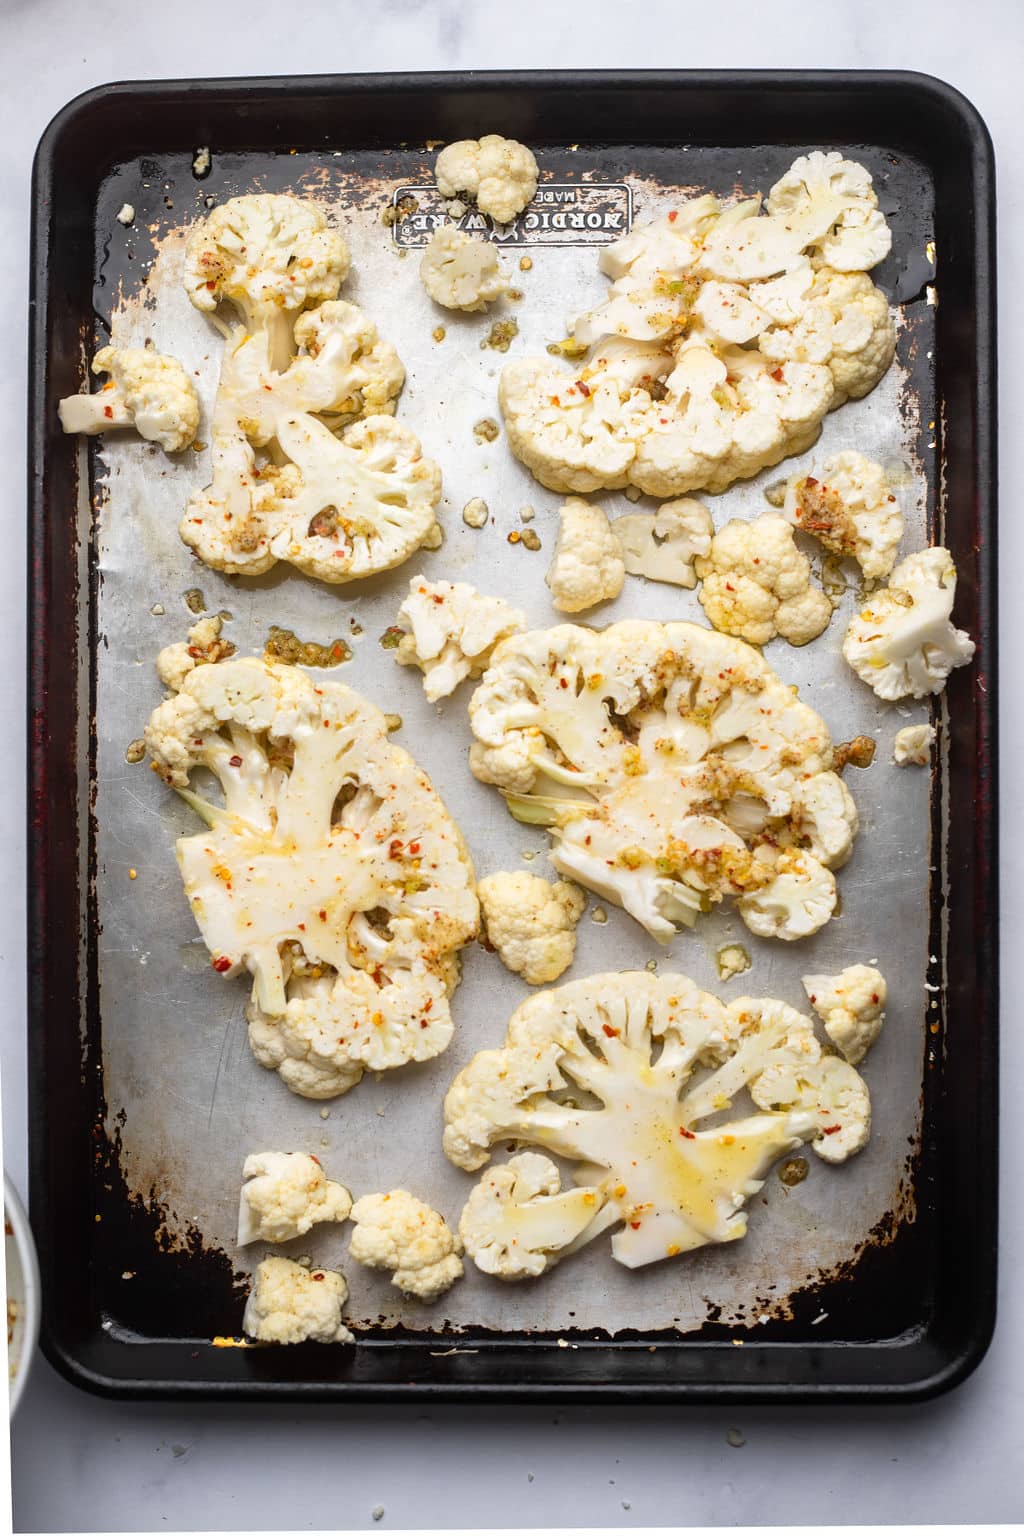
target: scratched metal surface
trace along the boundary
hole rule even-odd
[[[208,481],[207,454],[187,453],[171,464],[153,447],[116,435],[92,451],[104,502],[97,521],[97,885],[100,985],[106,1105],[121,1122],[122,1163],[129,1188],[163,1205],[172,1234],[194,1226],[244,1273],[265,1251],[234,1247],[240,1167],[246,1152],[269,1147],[315,1151],[331,1174],[359,1193],[404,1184],[456,1219],[472,1179],[446,1163],[440,1148],[440,1103],[450,1079],[477,1049],[501,1042],[508,1015],[529,989],[476,945],[465,953],[464,979],[454,999],[455,1041],[438,1061],[364,1082],[326,1107],[296,1097],[250,1057],[243,1015],[247,986],[214,976],[181,892],[173,841],[196,827],[191,811],[125,750],[161,696],[154,656],[193,622],[182,593],[198,585],[210,611],[231,611],[227,632],[242,652],[260,650],[272,622],[320,642],[362,628],[338,676],[405,721],[396,738],[424,764],[465,831],[479,875],[507,867],[546,872],[544,833],[519,827],[466,768],[468,685],[438,708],[425,702],[416,671],[400,668],[378,643],[414,573],[459,578],[512,598],[538,627],[557,622],[544,583],[560,498],[537,485],[500,440],[480,445],[471,430],[480,417],[494,416],[501,355],[481,345],[494,318],[514,313],[520,328],[508,357],[531,355],[564,333],[564,318],[603,293],[594,244],[615,229],[587,227],[580,246],[538,225],[529,235],[533,270],[513,272],[524,299],[481,317],[436,312],[419,287],[413,226],[389,233],[380,211],[395,188],[422,184],[431,157],[414,150],[393,155],[218,157],[210,180],[197,184],[185,158],[127,164],[108,182],[99,211],[100,305],[118,343],[152,342],[196,370],[206,437],[221,344],[212,327],[188,304],[179,282],[185,228],[207,196],[281,188],[321,199],[350,240],[354,269],[342,295],[363,305],[404,357],[409,379],[398,412],[444,469],[443,548],[373,581],[331,589],[284,569],[251,582],[204,569],[181,544],[176,529],[187,495]],[[871,1147],[847,1167],[831,1171],[812,1156],[810,1178],[790,1192],[772,1174],[753,1205],[747,1240],[632,1273],[614,1264],[603,1240],[535,1284],[506,1287],[475,1272],[429,1310],[400,1299],[383,1276],[346,1262],[346,1229],[321,1228],[285,1250],[346,1268],[352,1321],[521,1330],[698,1328],[711,1314],[742,1328],[767,1312],[785,1316],[785,1297],[850,1259],[897,1203],[918,1124],[928,1011],[929,774],[890,766],[893,733],[926,710],[882,705],[846,668],[838,649],[853,599],[848,592],[824,637],[802,651],[776,641],[769,660],[825,717],[837,742],[863,732],[879,740],[874,767],[846,773],[863,822],[853,859],[839,877],[842,915],[812,940],[792,946],[757,941],[729,911],[720,911],[663,950],[612,906],[605,926],[584,915],[571,977],[656,963],[723,995],[775,995],[802,1007],[801,973],[875,958],[891,983],[887,1029],[864,1067],[875,1103]],[[904,468],[905,552],[925,544],[929,480],[936,470],[929,444],[931,313],[923,300],[931,193],[920,167],[862,147],[896,231],[895,253],[878,276],[890,294],[902,299],[900,358],[875,393],[833,414],[808,462],[847,445]],[[585,185],[585,207],[624,208],[623,198],[594,188],[628,183],[636,219],[659,213],[683,190],[764,191],[799,150],[617,149],[594,152],[549,149],[538,154],[548,183]],[[704,618],[694,594],[629,578],[622,596],[592,616],[598,624],[625,617]],[[778,468],[709,501],[716,523],[764,511],[763,489],[783,472]],[[744,978],[720,984],[713,956],[727,938],[745,943],[754,967]],[[534,506],[542,551],[506,543],[525,503]],[[482,532],[464,526],[460,509],[474,495],[487,499],[493,520]],[[133,231],[112,220],[123,199],[138,209]],[[620,493],[598,498],[611,515],[630,509]],[[842,1320],[830,1319],[820,1334],[842,1336]]]

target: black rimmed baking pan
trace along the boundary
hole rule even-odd
[[[993,1332],[996,1259],[997,1003],[994,176],[990,138],[972,106],[950,88],[925,76],[892,73],[547,73],[117,84],[75,100],[50,125],[37,152],[33,189],[30,411],[30,853],[29,926],[31,1205],[44,1285],[43,1348],[75,1383],[108,1394],[321,1398],[456,1397],[609,1401],[891,1400],[929,1396],[960,1381],[980,1359]],[[893,254],[875,275],[899,313],[900,426],[921,476],[921,537],[950,546],[959,570],[957,621],[977,638],[975,666],[956,672],[933,715],[940,732],[907,920],[920,925],[886,1046],[913,1092],[916,1121],[904,1127],[901,1174],[874,1225],[808,1284],[725,1308],[706,1278],[699,1325],[622,1306],[600,1327],[537,1309],[530,1327],[367,1318],[358,1347],[235,1348],[245,1287],[234,1258],[194,1216],[219,1133],[216,1084],[237,1071],[229,1016],[196,1162],[184,1172],[175,1137],[195,1109],[194,1092],[158,1095],[124,1042],[164,1040],[151,979],[119,969],[118,954],[149,965],[171,932],[157,898],[174,860],[113,907],[111,838],[145,873],[127,801],[109,800],[113,691],[130,692],[140,725],[152,705],[153,615],[167,616],[146,583],[172,548],[149,544],[148,506],[126,457],[61,436],[55,402],[83,386],[83,361],[108,334],[111,317],[166,258],[174,229],[227,196],[261,187],[334,197],[340,210],[399,208],[383,225],[397,274],[404,249],[422,244],[433,144],[488,131],[519,137],[537,151],[545,194],[512,234],[538,268],[555,247],[569,260],[622,232],[653,187],[764,190],[798,152],[836,148],[869,166],[894,234]],[[899,861],[892,806],[868,788],[858,901],[870,911],[872,882]],[[111,604],[131,601],[133,673],[112,638]],[[112,560],[107,533],[114,514],[140,531]],[[275,600],[301,605],[309,586],[280,583]],[[900,944],[880,931],[894,991]],[[261,617],[267,592],[253,591],[236,605]],[[677,1269],[690,1304],[701,1268]],[[877,1113],[889,1158],[901,1135]],[[212,169],[192,160],[199,145],[213,149]],[[118,937],[147,932],[144,954]],[[234,1143],[224,1154],[237,1188]]]

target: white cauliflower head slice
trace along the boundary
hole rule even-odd
[[[324,1222],[339,1223],[347,1220],[352,1206],[351,1196],[343,1185],[327,1179],[318,1158],[310,1154],[268,1151],[248,1155],[243,1166],[243,1184],[240,1197],[237,1241],[240,1247],[258,1241],[282,1243],[304,1235],[316,1224]]]
[[[430,1058],[447,1048],[453,1030],[447,999],[458,981],[456,950],[476,935],[478,913],[473,872],[462,838],[426,775],[389,739],[384,716],[357,693],[335,682],[314,682],[300,669],[250,657],[197,666],[186,678],[181,692],[154,710],[145,734],[156,767],[207,823],[207,831],[178,841],[177,854],[187,896],[218,973],[250,972],[254,979],[249,1040],[260,1064],[277,1070],[288,1088],[321,1099],[349,1090],[366,1069],[383,1070]],[[204,767],[220,781],[225,805],[217,807],[188,789],[190,773]]]
[[[805,215],[815,209],[828,210],[829,222],[825,231],[815,239],[815,248],[823,263],[839,271],[868,271],[889,255],[892,242],[891,232],[880,210],[870,174],[864,166],[846,159],[836,151],[825,153],[815,151],[798,159],[771,189],[766,205],[769,215]]]
[[[405,1293],[427,1303],[437,1300],[464,1272],[461,1258],[462,1242],[439,1213],[403,1189],[397,1188],[385,1193],[362,1196],[352,1208],[351,1216],[354,1226],[350,1246],[350,1258],[364,1266],[393,1271],[392,1284]]]
[[[574,1163],[575,1181],[604,1202],[597,1219],[607,1226],[615,1216],[624,1223],[612,1240],[613,1257],[630,1269],[746,1234],[746,1201],[759,1190],[773,1161],[812,1138],[818,1152],[835,1160],[856,1150],[836,1083],[825,1084],[823,1068],[845,1066],[845,1096],[859,1084],[858,1123],[863,1127],[868,1091],[854,1070],[838,1062],[824,1063],[811,1021],[779,1001],[743,999],[727,1008],[683,975],[654,976],[645,972],[604,974],[535,995],[515,1009],[502,1048],[480,1052],[456,1077],[444,1101],[444,1151],[456,1165],[471,1171],[482,1166],[498,1143],[531,1144]],[[702,1128],[701,1122],[729,1109],[746,1089],[763,1112]],[[825,1133],[820,1112],[825,1099],[843,1119],[826,1153],[819,1144]],[[778,1095],[791,1094],[793,1105],[766,1103],[759,1084],[782,1073]],[[805,1086],[816,1084],[817,1099]]]
[[[812,974],[802,977],[802,983],[812,1006],[823,1022],[826,1033],[848,1062],[854,1065],[860,1062],[877,1039],[884,1024],[887,986],[881,972],[873,966],[854,964],[835,975]]]
[[[214,209],[192,232],[185,251],[185,286],[193,305],[212,316],[223,302],[233,306],[249,330],[268,333],[272,367],[284,367],[290,354],[294,319],[300,311],[335,298],[350,268],[350,254],[342,234],[328,228],[321,208],[289,195],[260,193],[233,198]]]
[[[526,615],[500,598],[483,595],[467,583],[431,582],[419,575],[410,581],[409,592],[398,610],[397,627],[404,632],[394,654],[398,663],[421,668],[425,695],[432,702],[448,697],[466,677],[479,677],[488,664],[495,645],[504,638],[525,629]]]
[[[439,153],[434,169],[438,190],[447,198],[465,197],[476,202],[478,209],[499,224],[511,223],[535,195],[538,179],[538,166],[533,153],[525,145],[497,134],[488,134],[477,140],[461,140],[448,145]]]
[[[622,547],[626,573],[691,589],[696,586],[695,557],[709,554],[713,533],[712,519],[705,505],[691,497],[664,503],[655,514],[633,513],[614,519],[611,526]]]
[[[430,298],[445,308],[467,312],[485,310],[488,304],[500,298],[508,291],[509,283],[494,243],[475,238],[452,225],[444,225],[435,230],[423,253],[420,264],[420,277],[424,288]]]
[[[167,454],[184,450],[194,441],[199,426],[200,408],[196,387],[179,360],[151,349],[107,346],[96,353],[90,369],[95,375],[108,374],[108,380],[96,393],[72,395],[59,402],[59,415],[64,432],[94,435],[118,428],[132,428],[145,440],[156,442]]]
[[[920,698],[942,691],[952,670],[971,662],[975,649],[973,639],[950,622],[956,588],[956,568],[948,550],[938,545],[907,557],[892,572],[888,587],[871,594],[850,622],[843,644],[843,655],[856,673],[881,699]]]
[[[804,645],[822,633],[832,617],[832,607],[824,592],[812,585],[808,558],[797,548],[791,526],[779,513],[768,512],[750,522],[732,519],[713,537],[708,553],[695,559],[695,570],[703,583],[698,599],[714,628],[761,646],[779,635],[793,645]]]
[[[628,621],[599,632],[571,624],[518,636],[499,645],[468,709],[474,737],[469,763],[476,777],[501,788],[515,817],[553,830],[552,862],[560,874],[622,906],[655,937],[664,941],[725,897],[755,897],[763,888],[780,892],[776,860],[783,851],[841,864],[857,830],[856,809],[831,769],[832,745],[825,723],[784,685],[756,650],[737,640],[688,623],[660,624]],[[826,921],[835,903],[834,881],[829,902],[813,898],[782,928],[811,932]]]
[[[214,476],[210,487],[191,498],[180,527],[181,538],[208,566],[230,573],[256,575],[283,561],[334,585],[392,569],[424,544],[436,526],[435,509],[441,495],[441,474],[437,464],[423,456],[420,442],[409,429],[389,416],[371,416],[348,427],[339,439],[313,414],[294,414],[278,421],[275,439],[290,462],[283,467],[256,468],[252,448],[232,419],[224,426],[215,418],[212,447]]]
[[[575,613],[617,597],[622,589],[625,573],[623,551],[602,509],[572,496],[559,509],[559,529],[552,561],[546,576],[554,607],[563,612]]]
[[[186,642],[176,642],[162,648],[158,654],[156,665],[161,682],[174,693],[184,688],[186,677],[197,665],[219,661],[233,655],[236,649],[234,644],[222,638],[223,621],[220,615],[211,615],[199,620],[188,630]]]
[[[547,983],[557,979],[571,964],[575,953],[576,927],[585,906],[584,894],[571,883],[560,881],[553,883],[527,872],[503,872],[484,877],[477,887],[486,936],[504,965],[532,985]]]
[[[868,579],[888,577],[894,565],[903,533],[903,514],[882,465],[853,450],[846,450],[825,461],[818,475],[794,474],[786,484],[783,514],[793,526],[811,535],[833,554],[855,558]]]
[[[894,739],[893,760],[897,766],[928,766],[936,734],[934,727],[927,722],[902,728],[896,732]]]
[[[516,1155],[503,1164],[489,1167],[472,1191],[460,1216],[459,1231],[466,1251],[482,1272],[509,1281],[537,1277],[621,1218],[616,1207],[607,1205],[605,1195],[596,1188],[579,1187],[562,1190],[559,1169],[548,1157],[527,1151]]]
[[[325,1343],[355,1343],[354,1335],[342,1323],[342,1309],[348,1297],[348,1286],[342,1273],[318,1268],[309,1269],[287,1258],[277,1256],[263,1260],[257,1267],[254,1284],[245,1307],[242,1332],[248,1337],[265,1344],[294,1344],[310,1341]]]

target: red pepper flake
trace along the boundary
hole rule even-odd
[[[397,858],[401,855],[402,847],[402,841],[396,838],[391,840],[389,847],[389,856],[393,859]]]
[[[615,1028],[606,1024],[602,1026],[604,1034],[610,1038],[617,1038],[620,1032]]]
[[[638,1221],[634,1221],[629,1223],[631,1229],[636,1230],[640,1228],[641,1223]]]
[[[420,1020],[420,1029],[428,1029],[428,1021],[424,1018]]]
[[[782,368],[778,367],[769,375],[774,381],[779,383],[784,382],[784,376]]]
[[[323,1281],[325,1277],[324,1272],[316,1272],[311,1275],[311,1279],[314,1281]]]
[[[679,1129],[679,1134],[686,1139],[696,1139],[696,1134],[684,1127],[680,1126]]]
[[[669,222],[675,222],[678,217],[678,211],[674,210],[669,212],[668,216]]]
[[[567,678],[560,678],[560,688],[567,689],[569,685]]]
[[[589,397],[591,393],[589,386],[582,380],[576,380],[576,386],[585,397]]]
[[[322,922],[326,922],[327,916],[326,909],[321,909],[318,914],[319,918]]]
[[[229,767],[238,768],[242,766],[243,760],[240,755],[234,754],[229,760]]]
[[[879,1002],[879,995],[876,993],[871,993],[871,999],[872,1003],[877,1005]]]
[[[103,411],[104,417],[108,419],[113,419],[114,412],[112,406],[104,406]]]
[[[223,973],[232,968],[233,963],[227,956],[218,956],[212,960],[212,968],[219,973]]]
[[[837,1125],[822,1128],[822,1135],[831,1135],[839,1132],[842,1128],[840,1124],[835,1124]]]

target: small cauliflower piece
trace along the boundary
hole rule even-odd
[[[424,674],[423,683],[427,699],[433,702],[450,695],[466,677],[479,677],[488,665],[494,647],[500,640],[525,629],[526,615],[502,599],[483,595],[467,583],[430,582],[420,575],[410,581],[409,592],[398,611],[397,625],[404,633],[393,655],[400,664],[419,667]]]
[[[437,1300],[463,1273],[461,1238],[452,1232],[440,1214],[405,1190],[398,1188],[387,1193],[362,1196],[352,1208],[351,1216],[354,1226],[350,1247],[350,1257],[363,1266],[393,1271],[392,1284],[405,1293],[427,1303]]]
[[[695,559],[695,571],[704,583],[698,598],[714,628],[762,646],[778,635],[794,645],[804,645],[822,633],[831,619],[832,607],[824,593],[811,585],[809,562],[796,546],[792,528],[779,513],[768,512],[749,523],[733,518],[713,537],[708,554]]]
[[[292,328],[298,313],[335,297],[350,268],[350,252],[341,234],[329,229],[320,207],[286,194],[261,193],[233,198],[216,208],[193,230],[185,250],[185,286],[193,305],[212,316],[223,302],[235,307],[249,331],[267,334],[272,368],[283,369],[291,356]]]
[[[498,872],[480,881],[477,888],[487,938],[506,967],[532,985],[555,981],[571,964],[575,953],[576,927],[586,904],[584,895],[574,884],[560,881],[553,884],[540,877],[524,872]]]
[[[856,673],[881,699],[922,698],[942,691],[952,670],[971,662],[976,647],[968,634],[955,628],[950,619],[956,590],[956,569],[950,552],[940,545],[909,556],[893,570],[888,587],[870,595],[852,619],[843,642],[843,655]]]
[[[690,497],[664,503],[655,514],[633,513],[614,519],[610,527],[622,546],[625,570],[629,574],[693,589],[697,582],[693,560],[709,555],[714,531],[711,516],[704,504]]]
[[[189,674],[197,666],[204,663],[215,663],[234,654],[236,649],[233,643],[220,639],[224,622],[219,615],[211,615],[200,620],[187,631],[187,641],[174,643],[162,648],[158,654],[156,664],[159,677],[164,686],[175,693],[181,691]]]
[[[868,1088],[849,1064],[823,1056],[811,1020],[779,1000],[742,998],[727,1007],[683,975],[640,972],[603,974],[533,995],[513,1012],[503,1046],[479,1052],[455,1078],[444,1101],[444,1149],[451,1162],[471,1172],[483,1166],[498,1143],[530,1144],[575,1164],[574,1179],[596,1201],[593,1224],[558,1191],[546,1158],[523,1169],[524,1191],[509,1179],[518,1157],[472,1194],[466,1224],[473,1244],[497,1273],[535,1273],[559,1240],[568,1237],[565,1252],[619,1221],[611,1246],[614,1260],[632,1269],[746,1235],[746,1203],[760,1190],[771,1164],[808,1140],[825,1161],[840,1162],[864,1146],[871,1122]],[[746,1114],[734,1102],[747,1091],[760,1113]]]
[[[207,823],[204,832],[178,839],[176,851],[184,887],[216,972],[231,977],[248,970],[254,981],[248,1014],[250,1046],[261,1065],[277,1071],[288,1088],[306,1098],[328,1098],[351,1090],[366,1070],[382,1071],[433,1058],[447,1047],[453,1031],[449,999],[459,980],[457,950],[477,932],[478,910],[472,865],[458,829],[423,771],[389,738],[384,714],[344,684],[312,679],[298,667],[238,656],[191,669],[178,693],[153,711],[145,737],[157,771]],[[224,805],[215,805],[189,788],[189,775],[206,768],[220,783]]]
[[[934,726],[923,723],[902,728],[896,732],[893,750],[893,762],[899,766],[928,766],[936,734]]]
[[[574,613],[619,596],[624,582],[625,566],[622,548],[604,512],[598,507],[572,496],[564,503],[559,512],[560,523],[553,558],[546,576],[554,607],[563,612]]]
[[[532,152],[524,144],[490,133],[477,140],[457,141],[445,147],[438,156],[435,168],[436,185],[445,198],[466,198],[475,202],[480,212],[491,217],[497,224],[507,224],[516,218],[533,198],[538,182],[538,165]]]
[[[305,1235],[314,1224],[325,1222],[339,1223],[347,1220],[352,1207],[350,1192],[339,1183],[328,1180],[318,1158],[304,1153],[269,1152],[249,1154],[243,1165],[243,1184],[240,1197],[237,1240],[240,1247],[257,1241],[280,1243]]]
[[[435,231],[424,250],[419,269],[423,286],[430,298],[445,308],[467,312],[485,310],[488,304],[500,298],[508,291],[509,282],[493,243],[475,238],[451,225],[443,225]]]
[[[620,1219],[616,1207],[607,1207],[605,1196],[595,1188],[581,1187],[562,1190],[559,1169],[548,1157],[527,1151],[487,1170],[470,1195],[460,1217],[459,1232],[467,1252],[481,1272],[508,1281],[535,1278]],[[602,1224],[602,1212],[608,1213]]]
[[[765,930],[789,939],[825,924],[835,906],[835,886],[827,867],[845,862],[857,831],[856,807],[832,768],[833,746],[824,721],[783,684],[760,654],[743,642],[695,624],[627,621],[598,631],[571,624],[501,641],[468,707],[474,740],[469,767],[482,782],[498,785],[516,819],[552,829],[551,861],[558,873],[620,906],[662,943],[726,897],[755,899],[765,889],[772,910],[781,903],[790,915],[765,916]]]
[[[719,978],[723,981],[728,981],[750,969],[752,963],[749,955],[742,945],[730,944],[719,949],[716,954],[716,962]]]
[[[812,1007],[823,1021],[826,1033],[850,1064],[858,1064],[877,1039],[884,1024],[887,986],[882,974],[874,967],[856,963],[833,976],[818,974],[806,975],[801,980]]]
[[[824,462],[819,476],[793,475],[786,484],[783,514],[793,526],[812,535],[833,554],[855,558],[868,579],[886,578],[892,570],[903,534],[903,515],[882,466],[856,451],[847,450]]]
[[[178,360],[148,348],[124,348],[108,345],[95,354],[90,370],[96,375],[109,374],[109,380],[95,393],[69,396],[59,402],[58,408],[63,432],[94,435],[118,428],[132,428],[145,440],[156,442],[167,454],[182,451],[194,441],[199,424],[199,399],[194,383]]]
[[[837,902],[836,882],[831,870],[806,850],[790,848],[779,853],[768,882],[738,901],[738,910],[747,927],[757,936],[792,941],[809,936],[824,926],[832,916]]]
[[[322,1343],[355,1343],[354,1335],[341,1322],[342,1309],[348,1297],[348,1287],[343,1274],[325,1269],[309,1269],[289,1259],[278,1256],[263,1260],[257,1267],[254,1285],[246,1304],[242,1330],[248,1337],[265,1344],[294,1344],[310,1341]]]
[[[814,247],[822,262],[838,271],[867,271],[890,254],[892,235],[878,206],[870,174],[863,166],[843,158],[838,152],[815,151],[798,159],[771,189],[766,204],[769,215],[815,223]]]

